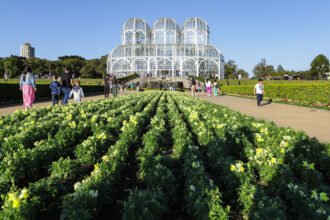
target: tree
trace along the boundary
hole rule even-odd
[[[67,59],[66,59],[61,62],[63,65],[64,66],[70,68],[72,73],[79,74],[80,74],[80,71],[83,66],[85,66],[85,61],[80,59],[74,58],[69,58]]]
[[[329,61],[325,55],[321,54],[320,54],[314,58],[310,65],[311,66],[310,70],[310,74],[315,78],[322,79],[325,77],[325,73],[329,72],[330,66]]]
[[[86,78],[95,78],[97,74],[95,62],[93,61],[87,61],[86,65],[81,69],[80,74],[81,72],[81,77]]]
[[[259,78],[264,77],[268,75],[270,75],[275,72],[273,65],[267,65],[266,61],[267,60],[263,58],[254,68],[253,71],[255,77]]]
[[[21,57],[15,56],[12,55],[12,56],[5,58],[4,59],[4,68],[7,73],[8,73],[10,78],[13,78],[20,75],[23,72],[25,63],[26,62],[26,58],[25,57]]]
[[[225,62],[225,79],[235,78],[235,73],[237,69],[237,65],[234,60],[230,60],[230,58],[227,62],[226,64]]]
[[[278,65],[277,70],[278,73],[284,73],[285,71],[285,70],[282,65]]]
[[[80,56],[74,55],[70,55],[72,56],[64,56],[58,57],[58,60],[62,61],[68,59],[77,59],[82,61],[86,61],[84,60],[86,59]]]

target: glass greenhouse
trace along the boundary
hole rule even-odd
[[[163,75],[175,77],[183,77],[188,75],[199,76],[207,76],[211,75],[216,76],[221,80],[224,76],[224,58],[221,53],[217,48],[210,44],[210,33],[208,24],[201,18],[194,17],[186,20],[181,29],[172,18],[161,18],[156,21],[151,29],[146,21],[140,18],[131,18],[124,24],[122,32],[122,45],[115,47],[108,56],[107,65],[107,72],[118,77],[122,77],[133,73],[144,74],[149,74],[154,77],[158,77]]]

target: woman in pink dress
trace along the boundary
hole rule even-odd
[[[211,92],[212,84],[210,80],[209,79],[206,83],[205,87],[206,85],[206,88],[207,96],[211,96]]]
[[[35,96],[36,86],[34,76],[32,72],[31,67],[27,66],[22,74],[20,78],[20,90],[22,91],[23,97],[23,103],[25,110],[32,108],[32,105],[35,100]]]

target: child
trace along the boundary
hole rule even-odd
[[[55,106],[53,105],[58,104],[60,92],[61,90],[61,86],[59,82],[58,83],[58,78],[55,74],[52,78],[53,81],[51,82],[49,87],[51,91],[52,99],[52,106]]]
[[[81,102],[81,98],[84,97],[83,89],[80,86],[80,81],[78,80],[70,93],[69,97],[71,98],[73,94],[74,99],[74,103],[79,103]]]

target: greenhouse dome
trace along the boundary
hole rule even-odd
[[[209,43],[210,33],[208,24],[201,18],[194,17],[186,20],[181,28],[172,18],[161,18],[154,22],[152,29],[143,18],[131,18],[123,25],[122,36],[122,44],[114,48],[108,56],[107,65],[107,72],[118,77],[126,76],[134,73],[143,74],[148,74],[154,77],[159,77],[164,75],[173,77],[198,76],[207,76],[211,75],[216,76],[221,80],[224,76],[224,58],[220,51]]]

